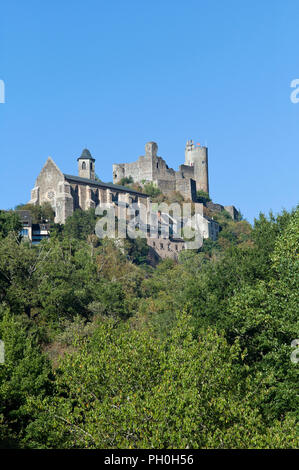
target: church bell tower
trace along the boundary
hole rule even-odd
[[[88,149],[84,149],[82,152],[81,156],[77,159],[78,163],[78,173],[79,177],[85,178],[88,179],[95,180],[95,160],[91,155],[90,151]]]

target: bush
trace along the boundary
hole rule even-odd
[[[41,205],[35,205],[31,204],[27,203],[29,204],[21,204],[17,206],[16,206],[15,210],[28,210],[30,213],[32,217],[32,221],[34,224],[43,223],[49,221],[49,222],[53,222],[55,217],[55,213],[50,203],[44,203]]]
[[[198,190],[197,193],[197,202],[201,203],[205,203],[211,201],[211,197],[210,199],[209,194],[202,190]]]
[[[158,196],[161,194],[161,190],[155,186],[152,182],[151,182],[144,185],[144,191],[148,196],[153,198]]]
[[[132,177],[133,176],[128,176],[130,177],[125,177],[121,178],[121,180],[117,183],[120,185],[124,186],[134,183],[134,181]]]

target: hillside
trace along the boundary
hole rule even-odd
[[[284,212],[277,216],[260,214],[252,226],[245,220],[233,221],[225,211],[213,216],[222,227],[217,241],[205,240],[201,250],[181,252],[178,261],[162,260],[155,269],[146,262],[148,248],[143,240],[127,240],[121,250],[110,240],[99,240],[94,234],[96,219],[94,211],[76,211],[63,226],[53,224],[50,239],[35,246],[22,242],[19,235],[20,225],[15,213],[0,212],[0,337],[5,343],[5,363],[0,365],[0,448],[294,448],[299,446],[296,425],[298,421],[298,363],[291,361],[291,342],[298,337],[299,247],[299,207],[291,212]],[[43,216],[37,209],[36,220]]]

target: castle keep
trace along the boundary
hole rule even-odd
[[[122,178],[133,178],[134,182],[153,182],[160,190],[166,194],[174,191],[181,193],[185,200],[196,201],[196,191],[201,190],[209,194],[208,169],[208,151],[207,147],[194,144],[192,140],[188,140],[185,149],[185,163],[180,166],[178,171],[169,168],[164,159],[157,155],[158,149],[158,145],[154,142],[148,142],[145,146],[145,155],[140,157],[136,162],[131,163],[113,164],[113,182],[116,183],[122,180]]]

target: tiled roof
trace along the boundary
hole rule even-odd
[[[27,221],[31,221],[32,218],[31,213],[30,211],[26,210],[16,210],[15,212],[19,215],[21,222]]]

